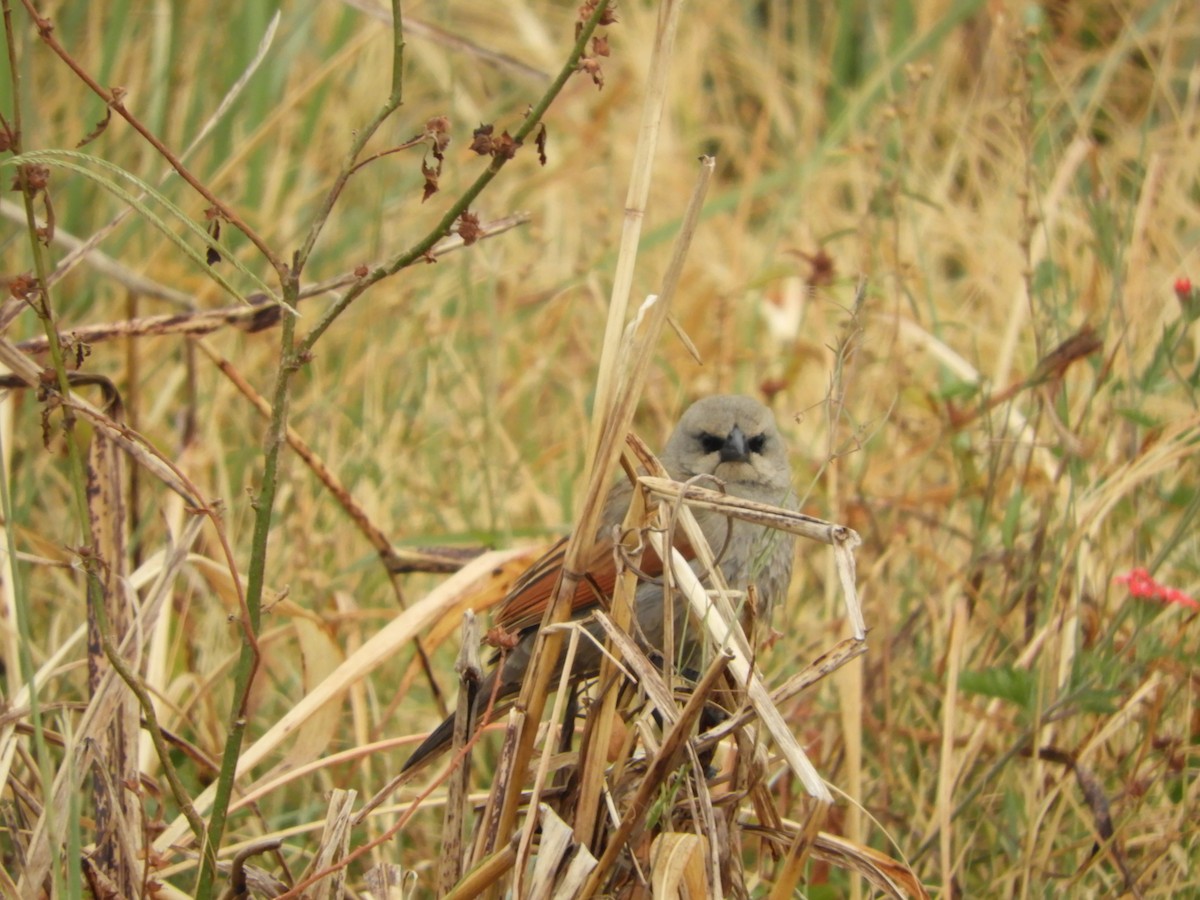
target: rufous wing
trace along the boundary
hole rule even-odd
[[[495,625],[510,633],[520,633],[541,623],[562,571],[568,537],[563,537],[520,576],[498,608],[493,620]],[[603,539],[594,545],[571,602],[571,618],[581,617],[596,606],[607,607],[615,587],[617,568],[611,540]],[[656,579],[662,575],[663,565],[657,553],[647,545],[636,565],[640,575]],[[681,536],[675,542],[687,560],[694,558],[694,551]]]

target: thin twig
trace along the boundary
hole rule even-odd
[[[374,268],[340,297],[298,345],[299,353],[309,353],[319,338],[358,296],[371,286],[422,259],[440,239],[449,234],[455,223],[470,205],[491,182],[508,161],[503,155],[494,155],[487,167],[448,210],[427,235],[407,250]],[[604,0],[581,29],[566,62],[550,86],[530,111],[512,137],[514,143],[520,146],[539,124],[551,104],[561,92],[567,81],[576,71],[584,50],[607,5]]]
[[[366,145],[381,126],[403,102],[403,56],[404,44],[400,0],[392,0],[393,28],[393,63],[391,89],[388,98],[372,120],[359,130],[344,159],[338,173],[315,215],[307,235],[293,261],[293,271],[297,276],[303,269],[345,185],[358,166],[360,156]]]
[[[229,327],[253,333],[278,325],[283,309],[260,294],[251,297],[252,305],[238,304],[215,309],[147,316],[121,321],[78,326],[62,333],[72,341],[91,345],[121,338],[155,336],[170,334],[204,335]],[[172,301],[182,297],[182,305],[192,307],[191,298],[135,274],[105,257],[106,263],[95,267],[137,293],[143,293]],[[480,225],[480,239],[487,239],[529,222],[529,213],[519,212]],[[356,282],[360,276],[349,272],[301,289],[297,299],[308,299]],[[451,235],[440,241],[429,253],[436,259],[465,247],[460,236]],[[17,348],[30,354],[46,352],[49,339],[44,335],[16,343]],[[15,205],[0,200],[0,211],[6,215]],[[56,229],[56,241],[61,235],[61,229]],[[97,262],[89,255],[89,262]]]

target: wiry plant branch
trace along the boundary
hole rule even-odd
[[[35,179],[48,179],[48,172],[37,173],[37,167],[19,165],[14,186],[22,193],[30,251],[33,257],[36,279],[25,286],[25,299],[34,310],[47,337],[51,360],[52,378],[42,382],[47,391],[44,403],[62,405],[62,433],[67,449],[69,478],[84,551],[82,560],[88,607],[94,609],[103,605],[103,593],[96,568],[95,541],[88,512],[86,477],[72,409],[64,400],[70,397],[70,387],[63,349],[56,330],[49,286],[50,268],[34,208],[34,201],[39,194],[48,200],[48,183],[35,184]],[[4,2],[8,57],[13,88],[14,129],[6,138],[14,155],[21,152],[20,80],[9,4]],[[77,859],[80,839],[78,816],[67,814],[66,860]],[[48,806],[43,809],[47,828],[41,834],[58,853],[62,840],[54,821],[55,811]],[[51,783],[49,763],[44,741],[39,741],[39,765],[47,784]],[[67,890],[77,887],[80,874],[77,864],[71,861],[67,868]],[[31,690],[31,707],[38,730],[40,726],[36,696]],[[59,866],[54,864],[54,884],[59,885]],[[22,641],[22,662],[26,660],[27,648]],[[56,392],[49,390],[51,383],[57,388]]]
[[[403,64],[404,42],[400,0],[392,0],[393,28],[393,66],[391,91],[388,98],[372,120],[358,132],[331,187],[315,215],[307,236],[295,256],[293,268],[297,274],[302,271],[345,185],[358,166],[359,157],[366,145],[381,126],[402,104]]]
[[[78,326],[62,333],[67,340],[91,345],[121,338],[159,336],[169,334],[206,335],[225,328],[237,328],[250,334],[278,325],[282,315],[282,306],[268,302],[264,294],[251,295],[252,305],[237,304],[216,309],[161,314],[119,321]],[[134,274],[118,266],[116,270],[98,266],[100,271],[110,275],[133,291],[173,299],[178,295],[191,306],[190,298]],[[480,225],[480,239],[491,238],[530,221],[529,213],[516,213]],[[358,281],[358,275],[346,273],[328,280],[301,288],[297,299],[309,299]],[[430,251],[430,257],[439,258],[463,248],[463,240],[457,235],[448,235]],[[27,353],[42,353],[49,348],[49,339],[44,335],[19,342],[14,346]],[[0,331],[8,319],[0,311]],[[8,212],[1,201],[0,212]],[[60,228],[56,233],[56,240],[62,236]]]
[[[371,270],[338,299],[315,326],[300,340],[299,349],[302,353],[310,351],[321,336],[355,299],[376,283],[423,259],[439,240],[450,234],[452,227],[462,214],[496,176],[508,160],[502,155],[494,155],[487,167],[447,211],[439,222],[420,240],[407,250]],[[512,138],[519,147],[539,124],[552,102],[556,99],[571,76],[576,72],[585,48],[607,7],[606,1],[598,4],[596,9],[581,28],[566,62],[550,86],[530,111]]]

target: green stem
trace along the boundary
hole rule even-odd
[[[402,105],[403,61],[404,46],[400,0],[392,0],[393,24],[393,67],[391,92],[386,102],[373,119],[359,131],[330,190],[316,213],[310,230],[297,254],[293,269],[298,272],[302,271],[330,214],[346,183],[355,170],[359,157],[366,145],[386,119]]]
[[[10,576],[15,604],[15,615],[18,634],[18,652],[21,681],[28,686],[31,723],[40,778],[48,790],[53,781],[54,772],[46,742],[31,648],[33,643],[27,597],[18,560],[14,528],[8,527],[5,531]],[[21,79],[17,61],[10,4],[4,0],[3,7],[7,55],[13,101],[12,126],[13,153],[19,152],[22,126],[22,118],[20,101]],[[55,862],[51,867],[53,892],[57,895],[65,889],[62,883],[61,852],[57,850],[57,842],[51,841]],[[6,522],[12,523],[12,503],[6,473],[0,473],[0,500]],[[47,834],[55,834],[54,810],[48,805],[46,809]],[[16,690],[12,689],[8,696],[15,696]],[[0,455],[4,449],[0,443]]]
[[[260,660],[257,642],[266,572],[267,548],[277,487],[280,455],[286,440],[287,412],[292,377],[307,357],[307,349],[295,346],[295,316],[284,316],[281,320],[280,362],[271,407],[271,420],[267,432],[261,488],[255,500],[255,516],[242,625],[242,648],[235,673],[234,694],[229,726],[195,892],[195,897],[208,900],[212,895],[216,873],[216,853],[223,836],[245,729],[247,700]],[[295,254],[289,270],[280,270],[285,305],[294,307],[299,298],[300,274],[365,145],[402,101],[403,34],[400,0],[392,0],[394,47],[392,89],[388,99],[372,121],[358,134],[300,249]]]
[[[34,201],[38,191],[28,182],[29,169],[23,164],[17,167],[17,186],[22,195],[26,216],[26,225],[37,278],[36,296],[31,304],[46,335],[58,396],[64,400],[71,396],[65,359],[54,318],[49,286],[50,267],[38,231]],[[66,402],[61,405],[63,437],[66,445],[73,498],[80,529],[87,602],[92,607],[103,603],[103,590],[96,570],[93,535],[88,510],[85,471],[75,428],[75,414]],[[22,150],[21,137],[20,79],[12,28],[11,8],[6,0],[3,6],[13,99],[14,132],[11,136],[11,151],[18,156]],[[23,673],[30,687],[31,716],[36,732],[40,733],[41,723],[30,656],[31,636],[26,621],[20,651]],[[78,894],[80,882],[78,854],[67,856],[67,895]],[[49,757],[44,742],[40,742],[39,765],[46,791],[50,791],[53,781]],[[80,845],[79,816],[68,816],[67,847]],[[56,853],[60,853],[52,809],[46,809],[47,835]],[[54,864],[52,877],[57,887],[61,878],[60,865]],[[12,570],[15,576],[16,568],[14,554]]]
[[[281,320],[281,360],[272,399],[272,415],[266,438],[262,484],[254,502],[255,517],[242,626],[242,648],[235,672],[234,694],[228,731],[209,823],[204,857],[198,878],[195,896],[204,900],[211,897],[216,873],[215,850],[222,840],[246,723],[246,709],[249,692],[260,660],[257,639],[259,632],[267,555],[267,548],[278,481],[279,458],[285,440],[291,379],[299,367],[301,358],[294,350],[295,316],[283,316]],[[283,285],[285,303],[294,303],[298,297],[298,276],[294,274]]]
[[[389,103],[394,109],[402,104],[403,92],[403,64],[405,43],[403,37],[403,20],[401,4],[401,0],[391,0],[393,23],[393,63],[391,92],[389,98]]]

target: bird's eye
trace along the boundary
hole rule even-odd
[[[725,442],[721,437],[708,433],[701,433],[699,436],[699,442],[705,454],[717,452],[722,448]]]
[[[747,442],[747,446],[751,453],[761,454],[765,446],[766,440],[766,436],[761,434],[753,437]]]

